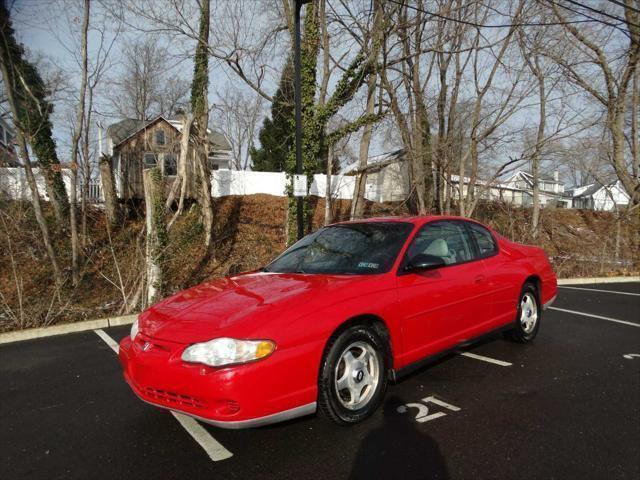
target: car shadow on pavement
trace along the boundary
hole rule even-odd
[[[410,414],[399,414],[397,408],[405,403],[399,397],[391,396],[385,403],[383,409],[383,424],[366,435],[360,445],[353,464],[349,479],[354,480],[378,478],[398,478],[403,480],[422,479],[448,479],[449,477],[445,461],[436,442],[429,436],[419,430],[419,425]]]

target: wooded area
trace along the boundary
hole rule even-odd
[[[231,145],[233,168],[286,172],[290,181],[286,211],[278,218],[288,245],[298,236],[293,183],[295,171],[293,29],[294,0],[185,1],[181,0],[65,0],[51,9],[58,23],[41,27],[61,43],[49,52],[29,46],[30,26],[21,21],[20,5],[3,0],[0,6],[1,113],[15,129],[15,146],[31,191],[30,213],[2,198],[5,232],[0,310],[7,319],[24,317],[21,285],[29,272],[22,270],[10,250],[10,225],[20,223],[10,215],[33,215],[38,228],[37,240],[52,275],[51,308],[66,309],[94,269],[95,238],[101,238],[114,266],[107,280],[119,291],[121,311],[138,309],[172,291],[166,280],[165,255],[174,228],[187,216],[202,247],[198,263],[215,262],[230,233],[224,226],[237,223],[239,212],[217,210],[221,203],[211,197],[210,130],[222,131]],[[558,170],[576,186],[591,182],[606,186],[618,181],[630,200],[617,207],[609,217],[615,265],[609,271],[634,271],[640,246],[640,151],[638,130],[640,89],[640,1],[496,0],[313,0],[303,6],[301,79],[303,171],[310,189],[314,174],[327,173],[327,182],[347,164],[358,165],[353,200],[347,207],[327,195],[320,224],[339,218],[361,218],[372,214],[364,193],[372,154],[402,149],[412,187],[406,199],[387,208],[392,212],[476,216],[488,210],[482,197],[495,180],[517,169],[529,170],[533,180],[533,203],[526,218],[526,241],[553,238],[553,232],[542,232],[544,216],[540,198],[541,178]],[[177,173],[169,180],[160,168],[147,169],[139,158],[146,205],[117,198],[112,159],[102,151],[102,124],[125,118],[145,122],[162,116],[179,120]],[[123,229],[144,258],[125,279],[111,235],[123,236]],[[105,207],[102,211],[89,206],[87,186],[91,178],[101,178]],[[304,234],[317,227],[317,198],[304,196]],[[33,166],[45,176],[46,200],[38,193]],[[71,60],[62,68],[55,65],[61,51]],[[72,184],[68,195],[61,172],[68,170]],[[69,250],[58,243],[67,237]]]

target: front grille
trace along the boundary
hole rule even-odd
[[[144,387],[144,393],[149,397],[155,399],[165,404],[172,404],[178,406],[186,406],[200,409],[204,408],[204,403],[197,398],[188,395],[180,394],[150,387]]]

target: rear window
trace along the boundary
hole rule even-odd
[[[475,223],[467,222],[467,223],[479,249],[479,254],[481,258],[492,256],[498,252],[497,247],[493,235],[485,228]]]

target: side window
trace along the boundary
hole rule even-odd
[[[177,173],[177,162],[175,154],[164,154],[164,176],[175,176]]]
[[[430,223],[422,227],[409,247],[407,253],[408,259],[420,254],[424,254],[436,256],[442,258],[446,264],[454,264],[466,262],[474,259],[472,247],[472,243],[463,224],[458,222],[442,221]]]
[[[480,225],[470,222],[467,223],[479,249],[480,258],[485,258],[494,255],[498,250],[494,239],[491,233],[485,228]]]
[[[157,166],[157,157],[155,154],[151,153],[145,153],[143,158],[143,162],[144,166],[145,169],[150,168]]]
[[[158,146],[164,146],[165,144],[165,133],[163,129],[159,128],[155,130],[155,144]]]

